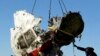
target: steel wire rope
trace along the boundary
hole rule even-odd
[[[33,14],[34,10],[37,0],[34,0],[34,4],[33,5],[31,14]]]
[[[63,8],[61,4],[60,0],[58,0],[58,2],[60,6],[62,13],[64,14]]]
[[[52,0],[50,0],[49,9],[49,20],[51,17],[51,12]]]
[[[67,10],[65,4],[63,0],[61,0],[62,3],[67,14]]]

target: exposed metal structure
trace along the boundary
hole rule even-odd
[[[51,12],[53,11],[51,11],[52,0],[50,0],[49,16],[48,24],[47,28],[48,26],[48,31],[43,31],[45,30],[41,29],[40,24],[41,22],[41,18],[34,16],[33,13],[28,13],[28,12],[21,10],[23,11],[18,11],[15,13],[14,14],[14,23],[15,27],[13,28],[11,28],[11,48],[12,48],[15,55],[16,56],[63,56],[63,52],[60,49],[61,47],[65,45],[70,45],[68,44],[73,43],[74,46],[75,38],[77,38],[77,36],[81,34],[84,28],[84,23],[82,19],[82,17],[79,12],[67,12],[67,10],[63,1],[64,0],[56,0],[58,1],[62,11],[62,13],[65,15],[61,17],[51,17]],[[33,7],[32,12],[34,11],[35,3],[36,5],[36,0],[34,2],[34,3]],[[64,6],[64,8],[66,12],[64,12],[63,8]]]

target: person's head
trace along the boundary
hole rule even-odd
[[[94,48],[90,47],[85,48],[88,50],[86,51],[89,51],[93,52],[94,50]]]

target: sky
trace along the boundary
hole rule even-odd
[[[78,40],[80,39],[76,39],[76,40],[75,44],[82,47],[92,47],[96,50],[93,50],[98,54],[96,55],[100,56],[100,32],[99,34],[100,30],[100,10],[99,12],[100,8],[100,0],[63,0],[66,6],[67,10],[68,11],[77,12],[79,11],[82,16],[82,17],[84,21],[85,25],[84,29],[82,33],[82,37],[80,41]],[[14,21],[13,14],[17,11],[21,10],[25,10],[30,13],[32,13],[32,9],[34,2],[34,0],[0,0],[0,56],[11,56],[9,55],[13,54],[10,44],[10,28],[14,27]],[[41,28],[46,29],[47,29],[48,14],[49,12],[48,13],[49,7],[49,1],[51,0],[37,0],[36,6],[35,6],[33,14],[38,17],[42,17],[42,19]],[[75,54],[77,56],[85,56],[85,53],[81,51],[76,49],[75,47],[74,49],[74,53],[73,50],[73,46],[71,43],[70,45],[64,46],[60,49],[64,52],[63,55],[64,56],[73,56]],[[62,16],[62,12],[58,2],[57,0],[53,0],[52,2],[51,13],[51,17],[56,16]]]

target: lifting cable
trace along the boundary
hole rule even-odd
[[[64,14],[63,8],[61,4],[60,0],[58,0],[62,13]]]
[[[67,10],[66,7],[64,3],[63,0],[58,0],[58,3],[59,3],[60,7],[63,14],[66,14],[64,13],[64,9],[65,9],[66,12],[67,13]],[[51,7],[52,7],[52,0],[50,0],[50,4],[49,4],[49,20],[51,18]],[[63,9],[63,8],[65,8]]]
[[[64,9],[65,9],[66,12],[67,13],[67,10],[65,4],[64,4],[63,0],[58,0],[60,7],[63,14],[66,14],[64,13]],[[64,8],[64,9],[63,8]]]
[[[33,14],[34,10],[37,0],[35,0],[33,6],[31,14]]]
[[[61,0],[62,3],[67,14],[67,10],[65,5],[63,1],[64,0]]]
[[[72,43],[73,43],[73,56],[77,56],[75,54],[74,44],[75,46],[75,38]]]
[[[50,0],[49,9],[49,20],[51,17],[51,12],[52,0]]]

